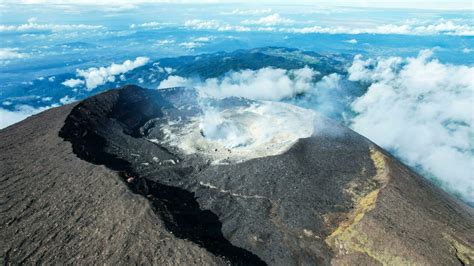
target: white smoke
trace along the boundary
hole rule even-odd
[[[365,60],[360,56],[356,56],[352,65],[349,69],[349,79],[370,84],[367,92],[352,103],[352,108],[357,114],[352,120],[352,128],[383,147],[393,151],[407,163],[412,166],[416,166],[431,174],[449,190],[458,194],[468,202],[474,203],[474,157],[473,153],[474,135],[473,127],[474,113],[474,67],[444,64],[432,58],[432,50],[423,50],[417,57],[404,59],[397,57],[382,58]]]
[[[235,148],[241,146],[245,146],[249,144],[251,140],[246,128],[242,126],[242,123],[236,119],[225,118],[222,113],[216,110],[207,108],[204,113],[200,120],[199,127],[205,138],[209,140],[214,141],[221,143],[224,147],[229,148]]]
[[[223,110],[218,110],[208,106],[202,106],[204,113],[195,122],[190,124],[190,128],[175,130],[172,125],[168,128],[163,129],[168,137],[167,144],[178,147],[186,153],[203,153],[220,163],[224,160],[239,161],[259,157],[278,154],[288,149],[296,141],[300,138],[309,137],[313,132],[315,113],[310,110],[301,108],[288,104],[264,101],[260,101],[252,106],[239,108],[233,107]],[[173,75],[162,81],[158,87],[160,89],[175,87],[195,87],[202,98],[214,98],[241,97],[254,100],[262,100],[277,101],[291,98],[301,93],[309,92],[314,86],[314,79],[318,72],[308,67],[292,70],[287,70],[268,67],[255,70],[248,70],[232,71],[219,78],[212,78],[202,81]],[[179,137],[180,132],[188,132]]]
[[[223,110],[218,110],[208,106],[203,108],[204,114],[195,118],[184,126],[182,124],[173,122],[163,125],[161,129],[165,136],[162,142],[163,145],[177,148],[186,154],[198,153],[210,158],[215,164],[243,161],[255,158],[280,154],[290,148],[298,139],[309,137],[314,133],[314,127],[317,117],[315,112],[289,104],[276,102],[259,101],[247,106],[230,106]]]

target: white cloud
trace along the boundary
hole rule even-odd
[[[318,25],[303,27],[292,27],[288,25],[298,21],[285,18],[276,13],[257,19],[248,19],[240,22],[246,26],[233,25],[215,20],[202,20],[198,19],[188,20],[184,23],[184,27],[200,30],[235,31],[270,31],[279,32],[300,33],[305,34],[312,33],[335,34],[350,34],[354,35],[361,34],[387,34],[410,35],[437,35],[441,34],[446,35],[469,36],[474,36],[474,26],[466,20],[449,20],[445,19],[429,20],[408,20],[403,23],[397,24],[378,24],[363,26],[358,25],[350,26],[340,25],[324,26]]]
[[[382,8],[405,8],[430,9],[473,10],[472,2],[468,0],[447,1],[443,0],[420,0],[416,1],[402,0],[397,1],[355,0],[338,0],[334,1],[324,0],[322,1],[317,1],[318,5],[325,5],[338,7],[343,6]],[[71,5],[73,6],[82,5],[115,6],[130,5],[130,0],[46,0],[3,0],[3,4],[43,4],[66,5]],[[163,0],[134,0],[133,5],[144,4],[171,3],[178,4],[184,4],[188,3],[195,4],[224,3],[244,3],[248,4],[249,0]],[[258,2],[262,4],[288,4],[288,1],[280,0],[263,0]],[[291,2],[296,5],[302,4],[314,6],[315,2],[314,0],[299,0]]]
[[[0,60],[18,59],[27,57],[28,55],[24,53],[20,53],[18,48],[0,48]]]
[[[195,82],[193,80],[181,77],[182,76],[171,75],[166,79],[161,82],[158,87],[158,89],[172,88],[175,87],[193,87],[195,86]]]
[[[72,88],[78,87],[79,86],[85,84],[85,82],[83,80],[79,79],[69,79],[61,83],[62,85]]]
[[[206,36],[202,36],[202,37],[195,38],[194,41],[197,42],[208,42],[212,40],[214,38]]]
[[[121,12],[133,10],[138,8],[139,7],[133,4],[127,3],[123,3],[125,4],[120,4],[116,6],[110,6],[105,8],[104,10],[107,12],[115,13],[119,13]]]
[[[183,42],[178,45],[188,49],[193,49],[199,47],[201,47],[203,44],[200,42]]]
[[[175,43],[175,40],[170,39],[166,39],[164,40],[160,40],[158,41],[153,45],[158,46],[165,46],[170,45]]]
[[[463,53],[468,54],[472,52],[473,50],[474,49],[467,48],[463,48],[462,51]]]
[[[266,16],[256,20],[245,20],[241,22],[244,24],[258,25],[267,26],[272,26],[286,24],[290,24],[294,22],[293,20],[285,18],[276,13],[273,14],[268,16]]]
[[[439,34],[465,36],[474,36],[474,26],[466,24],[457,24],[452,21],[442,19],[436,22],[430,22],[433,24],[420,24],[415,21],[408,22],[404,24],[385,24],[367,27],[358,27],[336,26],[327,27],[319,26],[318,25],[309,27],[281,29],[287,31],[295,33],[316,33],[339,34],[388,34],[411,35],[435,35]]]
[[[230,31],[243,32],[247,32],[252,30],[248,27],[238,25],[234,26],[230,25],[222,25],[216,30],[221,31]]]
[[[322,77],[322,79],[315,84],[313,89],[306,94],[295,101],[296,104],[313,109],[322,114],[329,117],[341,115],[343,118],[346,105],[345,103],[348,99],[348,95],[342,82],[343,76],[337,73],[333,73]]]
[[[431,58],[433,52],[425,49],[415,58],[406,59],[395,57],[363,60],[361,56],[357,56],[349,70],[349,80],[370,83],[367,93],[355,100],[352,105],[353,110],[358,114],[352,119],[352,128],[383,147],[393,151],[406,162],[413,166],[419,166],[425,171],[435,176],[449,190],[460,194],[466,201],[474,203],[474,156],[472,148],[474,141],[474,106],[474,67],[449,65]]]
[[[6,3],[21,4],[33,5],[44,4],[62,5],[81,6],[79,5],[87,6],[91,6],[114,7],[118,7],[130,5],[130,0],[2,0]],[[132,5],[145,4],[158,4],[162,3],[189,4],[194,4],[198,3],[202,4],[213,3],[218,3],[223,1],[217,0],[134,0]],[[129,7],[125,9],[131,9]]]
[[[230,12],[224,12],[220,14],[227,15],[256,15],[267,14],[272,12],[272,10],[271,8],[261,9],[242,9],[236,8],[238,9],[235,9]]]
[[[165,26],[169,26],[173,24],[169,23],[167,23],[161,22],[151,21],[153,22],[148,22],[140,24],[132,24],[131,23],[130,28],[134,29],[135,28],[152,28],[157,29],[161,28]]]
[[[208,20],[192,19],[194,20],[189,20],[185,21],[184,26],[189,27],[195,29],[217,29],[220,27],[220,23],[218,21],[214,20]]]
[[[207,30],[228,31],[234,31],[241,32],[248,31],[252,30],[250,28],[238,25],[236,26],[221,23],[216,20],[208,20],[192,19],[194,20],[189,20],[185,21],[184,26],[190,28],[198,30]]]
[[[355,39],[352,39],[348,40],[344,41],[344,42],[352,44],[356,44],[359,42]]]
[[[299,21],[282,17],[279,13],[275,13],[270,15],[256,19],[247,19],[240,22],[245,26],[237,25],[233,25],[215,20],[203,20],[199,19],[187,20],[183,26],[198,30],[236,31],[270,31],[279,32],[300,33],[305,34],[312,33],[335,34],[350,34],[354,35],[361,34],[387,34],[410,35],[439,35],[474,36],[474,25],[467,20],[459,19],[441,19],[419,20],[413,19],[397,24],[375,24],[362,26],[356,23],[352,26],[340,25],[323,26],[319,25],[301,27],[289,26]]]
[[[300,93],[306,92],[311,89],[313,77],[319,73],[308,67],[295,70],[289,70],[270,68],[264,68],[257,70],[243,70],[229,73],[221,79],[214,78],[206,80],[202,85],[197,88],[208,95],[216,97],[226,97],[235,96],[261,100],[279,100],[292,97]]]
[[[36,108],[26,105],[20,105],[22,106],[17,106],[15,110],[11,111],[6,109],[0,108],[0,129],[7,127],[20,121],[23,120],[28,117],[37,113],[38,113],[55,106]]]
[[[244,70],[227,73],[223,78],[211,78],[201,82],[177,76],[171,76],[167,79],[161,82],[158,88],[180,87],[180,86],[197,88],[202,95],[220,98],[233,96],[242,97],[259,100],[279,100],[292,97],[300,93],[306,92],[310,91],[313,85],[313,78],[320,73],[308,67],[294,70],[277,69],[268,67],[256,70]]]
[[[61,31],[82,30],[90,30],[105,29],[105,27],[100,25],[73,24],[41,24],[36,22],[36,18],[30,18],[27,23],[19,25],[0,25],[0,32],[15,31],[42,31],[46,30],[55,31]]]
[[[66,95],[67,96],[62,97],[59,101],[60,103],[64,105],[67,104],[71,103],[77,100],[75,99],[77,98],[71,97],[70,97]]]
[[[422,34],[440,34],[444,33],[450,35],[473,36],[474,36],[474,29],[472,26],[465,24],[456,24],[452,21],[441,20],[439,23],[430,25],[425,25],[413,27],[413,31]]]
[[[76,69],[76,76],[84,78],[84,80],[87,90],[91,90],[95,88],[108,82],[115,82],[115,76],[118,75],[123,74],[141,66],[145,65],[150,59],[146,57],[138,57],[133,61],[127,60],[121,64],[117,64],[113,63],[107,67],[94,68],[90,68],[86,70]]]

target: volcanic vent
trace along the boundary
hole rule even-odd
[[[159,118],[150,122],[152,123],[161,120],[159,126],[147,130],[147,138],[153,142],[186,155],[198,154],[211,160],[213,164],[224,164],[241,162],[246,160],[280,154],[288,150],[298,139],[310,137],[313,133],[316,120],[316,115],[313,111],[282,103],[259,101],[252,101],[241,98],[229,98],[221,100],[199,100],[194,107],[199,111],[187,117],[179,116],[174,120]]]

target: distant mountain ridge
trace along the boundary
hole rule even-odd
[[[219,52],[208,54],[159,59],[124,74],[124,80],[118,78],[113,82],[108,82],[90,91],[80,86],[74,89],[61,84],[66,80],[77,78],[75,73],[68,73],[52,76],[46,76],[39,80],[35,80],[23,85],[7,88],[0,93],[0,103],[7,102],[11,103],[0,107],[13,111],[16,105],[27,105],[37,108],[51,105],[55,103],[60,104],[60,99],[66,96],[79,100],[99,93],[112,87],[118,87],[128,84],[140,84],[140,86],[152,89],[157,88],[161,81],[172,75],[176,75],[184,77],[197,77],[203,79],[219,77],[228,72],[249,69],[255,70],[265,67],[270,67],[286,69],[295,69],[308,66],[322,73],[321,76],[332,73],[338,73],[344,71],[343,65],[351,58],[347,55],[323,55],[313,52],[306,52],[295,49],[276,47],[265,47],[251,50],[239,50],[232,52]],[[162,68],[173,68],[173,73],[161,72],[154,67],[157,63]],[[88,44],[79,43],[65,44],[80,47]]]

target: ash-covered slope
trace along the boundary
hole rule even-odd
[[[167,230],[162,220],[155,215],[147,199],[133,193],[125,186],[117,172],[111,170],[106,167],[92,164],[79,158],[74,154],[70,143],[63,140],[58,134],[71,110],[76,106],[74,104],[48,110],[0,131],[0,213],[0,258],[4,264],[38,263],[45,264],[153,264],[158,265],[181,264],[218,264],[224,261],[191,242],[177,238]]]
[[[310,136],[295,140],[282,152],[249,157],[244,153],[234,156],[245,144],[227,148],[223,153],[217,146],[199,145],[191,149],[169,140],[169,128],[175,129],[174,133],[192,129],[194,118],[204,112],[192,89],[175,89],[154,91],[128,86],[120,90],[112,90],[85,100],[76,105],[56,108],[0,131],[1,161],[1,252],[5,260],[13,262],[98,263],[203,264],[270,265],[324,264],[440,264],[445,265],[468,264],[474,260],[474,220],[473,211],[416,174],[363,137],[324,118],[317,116],[315,130]],[[250,104],[239,100],[215,103],[224,107]],[[197,141],[207,141],[206,131],[192,137]]]

